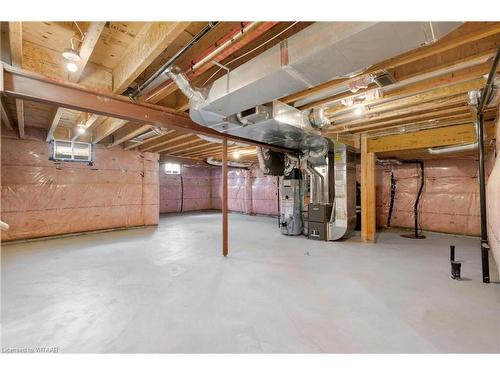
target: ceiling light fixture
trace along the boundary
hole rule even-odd
[[[355,115],[360,116],[364,113],[365,109],[364,106],[358,106],[354,111]]]
[[[75,21],[75,25],[76,25],[81,35],[81,39],[74,37],[70,38],[71,48],[65,48],[63,52],[62,51],[62,56],[68,61],[67,65],[67,69],[71,72],[75,72],[78,70],[78,66],[75,63],[81,60],[78,49],[74,46],[74,40],[77,40],[81,44],[85,38],[85,34],[81,30],[77,23]]]
[[[71,72],[76,72],[78,70],[78,66],[73,62],[68,62],[66,65],[67,70]]]
[[[235,159],[239,159],[240,157],[240,153],[238,151],[234,151],[233,154],[233,158]]]
[[[70,48],[66,48],[62,53],[63,57],[67,60],[73,62],[77,62],[81,60],[81,58],[78,52],[78,51],[75,50],[73,46],[73,42],[71,40],[72,47]]]
[[[83,124],[79,124],[77,127],[77,129],[76,129],[78,134],[84,134],[86,131],[86,129],[84,125]]]

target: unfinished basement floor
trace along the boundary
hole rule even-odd
[[[362,244],[356,240],[328,243],[284,236],[279,233],[276,219],[230,214],[230,255],[226,258],[221,257],[221,216],[217,212],[161,216],[159,227],[103,233],[2,246],[2,348],[58,347],[60,352],[500,352],[500,284],[482,284],[477,239],[427,233],[427,239],[418,241],[400,238],[397,233],[380,233],[377,245]],[[461,281],[453,281],[449,275],[449,244],[457,245],[457,258],[464,261]]]

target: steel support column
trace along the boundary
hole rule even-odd
[[[228,174],[227,151],[227,140],[225,137],[222,142],[222,182],[223,180],[222,189],[222,250],[223,256],[228,256]]]

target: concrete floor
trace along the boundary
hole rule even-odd
[[[2,348],[57,347],[63,352],[500,352],[500,284],[484,284],[480,282],[480,259],[477,239],[427,233],[427,239],[418,241],[400,238],[397,233],[382,233],[376,245],[361,244],[355,240],[327,243],[279,235],[276,219],[230,214],[230,253],[227,259],[220,255],[220,215],[216,213],[161,216],[159,227],[88,235],[2,246]],[[464,260],[462,282],[449,278],[449,244],[457,245],[457,258]]]

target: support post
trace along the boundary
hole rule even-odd
[[[223,256],[228,256],[228,175],[227,152],[227,138],[224,137],[222,141],[222,182],[223,180],[222,189],[222,246]]]
[[[500,59],[500,48],[498,48],[489,73],[486,85],[481,92],[480,100],[477,106],[477,130],[478,153],[479,161],[479,177],[480,199],[481,236],[482,279],[484,283],[490,283],[489,266],[489,247],[487,229],[486,189],[485,174],[484,129],[484,109],[490,100],[493,90],[494,80],[496,76],[497,69]]]
[[[364,242],[375,242],[376,230],[376,180],[375,176],[376,170],[376,158],[375,153],[368,152],[368,144],[366,135],[363,135],[361,141],[361,240]]]
[[[482,270],[482,278],[484,283],[489,283],[489,248],[487,230],[486,194],[485,171],[484,142],[484,124],[483,113],[479,112],[477,115],[477,133],[478,145],[479,167],[480,209],[481,227],[481,248]]]

